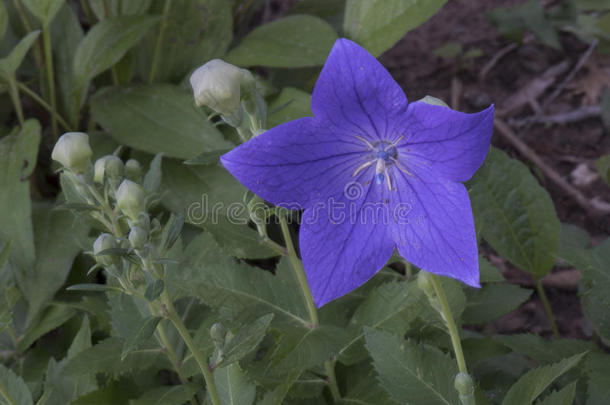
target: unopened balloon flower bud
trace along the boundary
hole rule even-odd
[[[110,234],[106,233],[102,233],[95,241],[93,247],[93,252],[95,256],[96,261],[100,264],[107,267],[118,263],[119,259],[117,256],[108,254],[100,255],[101,252],[111,249],[118,248],[119,246],[114,236]]]
[[[139,181],[142,175],[142,171],[141,164],[137,160],[133,159],[129,159],[125,164],[124,169],[124,173],[126,178],[132,181]]]
[[[145,211],[145,191],[140,185],[130,180],[125,179],[120,185],[116,193],[117,199],[117,205],[122,212],[130,219],[133,221],[137,221],[140,213]]]
[[[101,158],[96,161],[94,167],[94,181],[101,184],[104,182],[104,177],[107,176],[113,179],[120,179],[123,175],[124,169],[124,165],[121,159],[116,156],[112,155],[108,155]]]
[[[236,116],[240,108],[240,91],[241,81],[244,74],[244,70],[218,59],[213,59],[194,71],[190,77],[190,83],[193,89],[195,101],[197,106],[206,106],[225,116]]]
[[[215,323],[211,326],[210,331],[210,335],[213,341],[217,347],[221,347],[223,346],[226,335],[226,330],[224,326],[220,323]]]
[[[148,236],[146,231],[140,227],[135,226],[131,228],[128,238],[132,247],[135,249],[142,249],[146,245]]]
[[[473,381],[471,377],[468,373],[461,372],[456,375],[454,382],[454,386],[458,393],[462,403],[474,403],[474,401],[470,401],[470,399],[473,399],[474,393],[474,385]]]
[[[89,138],[87,134],[80,132],[70,132],[64,134],[60,137],[55,145],[51,155],[52,159],[73,171],[80,174],[86,172],[90,165],[91,161],[92,151],[89,142]]]

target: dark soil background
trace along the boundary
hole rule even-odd
[[[602,204],[610,202],[610,189],[596,173],[594,164],[597,158],[610,152],[610,137],[599,116],[580,119],[566,124],[518,124],[531,117],[563,115],[588,106],[598,106],[603,89],[610,86],[610,55],[601,55],[594,51],[585,57],[589,46],[571,34],[560,32],[563,51],[553,49],[539,42],[529,33],[524,36],[522,43],[517,44],[501,36],[485,14],[496,7],[520,5],[524,0],[450,0],[443,8],[423,25],[410,32],[392,48],[379,58],[403,88],[411,101],[429,95],[444,99],[452,108],[467,112],[479,111],[494,102],[497,115],[513,129],[515,135],[560,177],[587,199]],[[492,144],[527,164],[550,194],[561,222],[586,229],[595,245],[610,234],[610,215],[598,215],[580,204],[527,159],[495,128]],[[585,339],[592,338],[593,328],[583,316],[578,297],[579,271],[559,264],[543,281],[562,336]],[[550,337],[552,333],[539,297],[535,292],[531,299],[519,308],[485,327],[487,333],[514,333],[531,332]],[[536,289],[532,277],[516,268],[487,247],[484,252],[492,263],[500,269],[509,282]],[[464,52],[475,49],[480,51],[480,56],[463,61],[438,57],[434,51],[451,41],[460,43]],[[272,20],[290,11],[299,0],[268,1],[259,16],[262,21]],[[565,85],[557,97],[545,104],[550,95],[564,80]],[[560,71],[549,79],[548,69]],[[541,1],[546,6],[553,6],[557,1]],[[575,74],[570,80],[565,80],[573,70]],[[578,68],[579,61],[584,63]]]

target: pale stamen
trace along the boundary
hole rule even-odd
[[[376,162],[376,158],[372,160],[367,162],[362,165],[356,169],[352,176],[354,177],[358,175],[361,171],[367,168]]]

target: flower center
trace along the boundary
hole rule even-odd
[[[389,171],[388,170],[390,167],[395,166],[404,173],[411,175],[399,162],[398,157],[398,151],[396,147],[403,138],[402,136],[393,142],[383,141],[373,143],[357,135],[355,137],[363,142],[371,153],[369,160],[357,168],[353,174],[354,177],[363,170],[375,164],[375,175],[374,180],[377,185],[381,185],[386,179],[390,192],[392,189],[392,183]]]

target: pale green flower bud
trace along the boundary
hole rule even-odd
[[[146,231],[140,227],[135,226],[131,228],[128,238],[132,247],[135,249],[142,249],[146,245],[148,236]]]
[[[239,113],[240,105],[240,89],[241,81],[245,71],[235,66],[218,59],[213,59],[197,69],[192,74],[190,78],[190,83],[193,89],[195,101],[198,107],[204,105],[225,116],[234,117]]]
[[[112,255],[99,255],[99,253],[109,249],[118,248],[119,246],[114,236],[110,234],[106,233],[102,233],[95,241],[93,247],[93,252],[95,256],[96,261],[100,264],[107,267],[115,264],[119,262],[119,257]]]
[[[141,178],[142,174],[142,169],[141,165],[136,159],[130,159],[125,163],[124,172],[126,178],[133,181],[137,181]]]
[[[468,373],[461,372],[456,375],[454,382],[454,387],[458,392],[460,399],[463,404],[474,404],[474,385],[473,381],[471,377]]]
[[[55,145],[51,155],[52,159],[58,162],[67,168],[77,173],[84,173],[89,168],[91,161],[92,151],[89,144],[89,138],[87,134],[80,132],[70,132],[62,135]]]
[[[112,155],[108,155],[101,158],[96,161],[94,167],[94,181],[97,183],[103,184],[105,175],[113,179],[120,179],[123,175],[124,169],[124,165],[121,159],[116,156]]]
[[[117,201],[117,205],[122,212],[130,219],[133,221],[137,221],[140,213],[145,211],[145,191],[140,185],[130,180],[124,180],[120,185],[116,193]]]
[[[215,323],[211,326],[210,331],[210,335],[213,341],[217,346],[218,347],[222,347],[224,343],[224,341],[226,337],[226,330],[224,326],[220,323]]]

